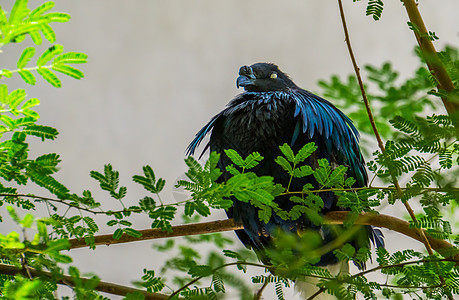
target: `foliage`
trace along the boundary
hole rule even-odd
[[[449,116],[428,113],[440,105],[439,97],[449,97],[442,91],[434,90],[438,80],[424,67],[419,67],[411,78],[402,81],[389,62],[379,67],[366,65],[369,99],[377,109],[375,116],[377,126],[386,141],[385,151],[376,151],[367,166],[373,174],[369,187],[353,188],[355,179],[346,176],[347,166],[333,166],[325,159],[318,160],[315,168],[302,164],[317,148],[314,143],[307,144],[295,154],[288,144],[280,145],[281,155],[275,160],[292,179],[305,177],[314,178],[319,187],[306,184],[301,191],[277,184],[271,176],[258,176],[252,171],[264,158],[256,151],[245,158],[230,148],[224,151],[233,163],[225,169],[233,176],[225,182],[219,180],[222,173],[217,167],[220,155],[213,152],[203,166],[193,157],[185,158],[187,179],[178,181],[176,186],[189,192],[189,199],[174,203],[165,203],[160,196],[166,182],[157,176],[149,165],[143,166],[141,174],[132,177],[146,192],[134,205],[127,205],[127,188],[120,183],[120,173],[107,163],[101,171],[91,171],[90,175],[120,208],[107,210],[86,189],[80,194],[72,192],[54,177],[60,161],[59,154],[51,153],[29,156],[29,139],[37,137],[43,141],[56,139],[58,130],[38,123],[39,115],[33,108],[41,102],[35,98],[28,99],[25,89],[9,90],[6,84],[0,85],[0,206],[7,204],[7,217],[17,224],[23,234],[13,231],[0,236],[1,266],[15,267],[15,274],[0,274],[0,296],[5,299],[56,298],[57,285],[71,281],[75,299],[103,299],[96,290],[100,280],[96,275],[82,277],[76,267],[64,267],[72,261],[71,256],[62,251],[70,249],[73,239],[83,239],[90,248],[96,248],[95,238],[103,225],[94,215],[103,215],[109,218],[105,225],[113,230],[113,239],[118,240],[127,236],[139,239],[143,233],[133,227],[132,216],[139,215],[149,218],[152,227],[167,232],[172,231],[172,221],[182,216],[186,223],[193,223],[211,215],[212,209],[229,209],[235,200],[249,203],[259,209],[259,219],[267,223],[274,213],[284,219],[297,219],[304,215],[315,224],[322,224],[323,193],[335,193],[338,197],[338,205],[350,211],[343,230],[333,246],[321,245],[319,233],[306,231],[298,235],[278,233],[272,247],[266,251],[271,265],[260,264],[251,250],[234,249],[232,241],[220,233],[170,239],[154,245],[155,251],[168,253],[168,258],[160,270],[144,269],[135,285],[150,292],[170,294],[171,298],[218,299],[237,293],[240,299],[253,299],[253,289],[241,277],[248,267],[257,269],[260,273],[252,277],[252,283],[258,285],[273,284],[278,299],[284,299],[284,288],[289,288],[292,282],[309,276],[319,278],[321,290],[343,299],[354,299],[357,293],[363,294],[366,299],[389,298],[405,294],[411,297],[437,299],[459,293],[459,276],[456,264],[450,257],[404,249],[391,253],[381,247],[376,250],[376,267],[354,274],[334,275],[325,269],[315,266],[321,256],[331,251],[341,260],[363,262],[371,258],[371,250],[364,247],[357,250],[346,242],[358,227],[352,225],[360,212],[375,212],[383,203],[414,202],[420,205],[416,221],[411,220],[411,226],[425,229],[431,236],[459,243],[455,227],[444,215],[454,215],[458,197],[457,181],[459,157],[458,133]],[[51,46],[39,55],[34,65],[27,67],[37,53],[34,46],[24,48],[17,61],[17,69],[1,69],[0,80],[6,80],[18,74],[26,84],[36,84],[35,72],[54,87],[62,86],[57,73],[80,79],[85,75],[71,64],[86,63],[87,54],[76,52],[63,52],[63,45],[55,44],[56,36],[50,24],[54,22],[67,22],[71,17],[66,13],[50,12],[55,2],[46,2],[31,11],[26,0],[16,0],[8,14],[0,7],[0,48],[12,43],[21,43],[29,36],[35,45],[43,44],[43,37]],[[332,99],[340,107],[347,107],[347,113],[363,133],[372,132],[364,108],[357,100],[361,97],[357,81],[351,76],[344,80],[334,75],[329,81],[319,81],[326,97]],[[439,55],[455,85],[459,85],[459,55],[456,48],[447,46]],[[367,14],[378,20],[383,10],[383,1],[368,1]],[[288,196],[295,205],[288,211],[280,208],[275,198],[281,195]],[[32,181],[51,195],[47,197],[24,192]],[[41,205],[48,207],[49,216],[40,218],[29,212]],[[404,183],[401,193],[392,184],[373,186],[374,182],[388,183],[395,178]],[[371,281],[366,274],[379,272],[387,278],[384,282]],[[126,299],[138,299],[142,293],[126,293]],[[197,243],[209,249],[204,255],[197,250]],[[433,40],[436,33],[428,33]]]

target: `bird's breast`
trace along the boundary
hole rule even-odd
[[[265,149],[277,147],[292,138],[287,134],[293,132],[294,124],[294,103],[289,99],[267,99],[260,99],[245,101],[231,107],[226,116],[223,135],[234,145],[237,145],[238,151],[243,152],[240,154],[249,154],[254,151],[262,152]]]

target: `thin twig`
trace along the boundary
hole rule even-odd
[[[436,76],[442,78],[444,84],[450,84],[450,86],[443,86],[439,82],[439,89],[443,88],[443,89],[450,93],[454,88],[452,82],[437,55],[432,43],[425,35],[427,31],[414,1],[415,0],[403,0],[410,18],[415,25],[422,27],[421,35],[416,34],[416,36],[423,52],[430,70],[438,72]],[[360,70],[356,62],[351,45],[344,14],[343,4],[341,0],[338,0],[341,18],[346,39],[347,48],[348,48],[357,78],[369,118],[371,124],[381,152],[384,156],[385,148],[378,131],[372,114],[370,105],[366,95],[364,87],[360,74]],[[454,125],[457,125],[457,119],[455,115],[458,105],[454,105],[445,98],[442,97],[443,102],[450,116],[453,116]],[[429,255],[433,254],[432,246],[430,244],[425,231],[419,228],[418,231]],[[403,203],[415,225],[419,224],[413,210],[408,202],[404,201]],[[394,173],[389,170],[392,180],[400,198],[403,192]],[[440,276],[441,283],[444,284],[445,282],[444,278]],[[452,296],[448,295],[448,299],[452,299]]]
[[[320,289],[308,298],[307,299],[307,300],[311,300],[313,299],[322,293],[325,292],[326,289],[322,287],[320,288],[318,288]]]
[[[135,292],[143,294],[145,297],[145,299],[156,300],[163,300],[168,298],[168,296],[163,294],[155,293],[150,293],[144,290],[137,289],[111,283],[107,282],[100,281],[95,288],[98,291],[108,293],[115,295],[124,296],[129,293],[133,293]],[[0,264],[0,274],[3,274],[13,276],[17,274],[23,274],[23,270],[15,266],[4,264]],[[57,284],[71,286],[75,286],[75,282],[71,276],[63,275],[61,279],[57,281]],[[39,271],[29,268],[28,267],[28,271],[33,277],[44,276],[50,277],[52,278],[56,276],[51,273],[43,271]],[[86,278],[80,278],[83,282],[91,280]]]
[[[264,290],[267,286],[269,283],[269,281],[265,281],[260,289],[258,289],[255,293],[253,300],[260,300],[262,296],[262,294]],[[273,276],[271,275],[267,276],[269,277]]]
[[[47,197],[31,194],[22,194],[0,193],[0,197],[28,198],[33,199],[45,202],[48,206],[48,201],[58,203],[65,205],[70,209],[73,208],[88,212],[96,215],[99,214],[111,215],[117,213],[131,212],[132,213],[140,213],[144,211],[141,209],[132,209],[128,208],[121,210],[111,211],[105,211],[99,208],[99,210],[95,210],[72,203],[68,202],[65,200]],[[328,192],[352,192],[362,190],[398,190],[394,187],[372,186],[371,185],[367,187],[351,188],[336,188],[322,189],[303,191],[289,191],[281,194],[281,195],[296,194],[319,193]],[[444,188],[428,187],[424,187],[419,190],[425,192],[459,192],[459,188],[452,187]],[[186,200],[184,201],[176,202],[172,203],[164,204],[164,206],[179,206],[191,200]],[[413,188],[401,187],[400,186],[400,190],[404,191]]]
[[[371,109],[368,98],[367,98],[363,82],[360,74],[360,70],[358,66],[353,52],[347,27],[342,2],[341,0],[338,0],[341,18],[344,32],[345,36],[345,40],[351,59],[358,81],[361,92],[365,106],[373,131],[378,143],[381,153],[385,153],[385,147],[376,125]],[[433,251],[428,239],[422,230],[419,230],[420,235],[429,255],[433,255]],[[403,203],[411,218],[416,225],[417,223],[417,219],[413,210],[407,201],[403,202]],[[390,173],[391,177],[398,194],[400,196],[403,192],[399,184],[397,177],[391,171]]]

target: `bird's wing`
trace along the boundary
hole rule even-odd
[[[186,154],[189,155],[194,155],[195,152],[197,148],[201,143],[207,134],[211,132],[213,128],[222,116],[225,111],[225,110],[218,114],[213,117],[196,135],[192,142],[189,145],[186,150]],[[203,150],[200,156],[209,148],[209,143],[208,143]]]
[[[358,186],[365,186],[367,182],[367,176],[363,159],[358,145],[359,133],[349,118],[328,101],[305,90],[298,90],[291,94],[296,106],[294,115],[297,119],[297,123],[292,138],[292,146],[303,133],[309,141],[316,136],[320,136],[329,153],[333,148],[341,158],[337,163],[344,164],[349,166],[350,175],[356,179]]]
[[[327,153],[330,153],[332,149],[338,153],[339,158],[336,163],[349,166],[348,170],[348,174],[356,179],[355,187],[362,187],[367,185],[367,174],[365,168],[365,164],[358,145],[359,133],[349,118],[328,101],[305,90],[299,90],[293,97],[296,107],[294,115],[297,119],[297,123],[294,132],[292,140],[292,144],[303,135],[309,140],[319,136],[321,142],[325,144]],[[381,230],[373,226],[366,226],[369,239],[376,247],[384,247],[384,238]],[[361,264],[358,268],[363,268],[365,264]]]

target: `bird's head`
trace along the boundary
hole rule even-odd
[[[239,70],[239,76],[236,82],[237,88],[242,87],[247,91],[252,92],[284,91],[289,89],[296,88],[296,86],[290,78],[286,74],[279,70],[278,65],[267,63],[257,63],[250,66],[242,66]]]

